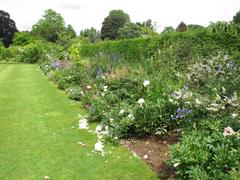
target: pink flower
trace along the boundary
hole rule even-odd
[[[229,136],[234,135],[235,132],[234,132],[232,128],[228,126],[229,127],[224,128],[223,136],[224,135],[225,136]]]

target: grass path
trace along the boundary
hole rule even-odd
[[[89,179],[93,180],[102,179],[137,179],[156,179],[155,174],[140,160],[132,156],[130,152],[121,147],[113,147],[107,144],[106,151],[112,151],[112,154],[108,154],[104,157],[98,154],[92,153],[92,151],[97,139],[96,135],[92,134],[85,130],[81,130],[76,127],[79,119],[78,114],[84,112],[80,112],[81,108],[76,102],[70,101],[64,93],[60,91],[38,71],[36,65],[10,64],[0,64],[0,179],[43,179],[45,175],[53,179]],[[87,146],[83,147],[76,142],[84,142]]]

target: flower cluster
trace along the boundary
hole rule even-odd
[[[175,115],[172,115],[170,116],[171,120],[180,119],[182,119],[193,112],[192,111],[191,109],[184,108],[180,109],[182,108],[178,108]]]

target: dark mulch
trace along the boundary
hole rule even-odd
[[[171,135],[165,136],[161,138],[151,137],[144,138],[142,139],[134,139],[136,138],[127,139],[123,140],[122,143],[125,147],[131,151],[135,152],[139,157],[157,173],[163,180],[166,179],[172,178],[174,175],[174,169],[173,169],[167,165],[165,161],[168,159],[169,149],[168,145],[173,144],[177,142],[180,136],[178,133],[172,133]]]

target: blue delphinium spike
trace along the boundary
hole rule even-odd
[[[103,72],[102,71],[101,67],[99,67],[98,70],[98,77],[102,77]]]

